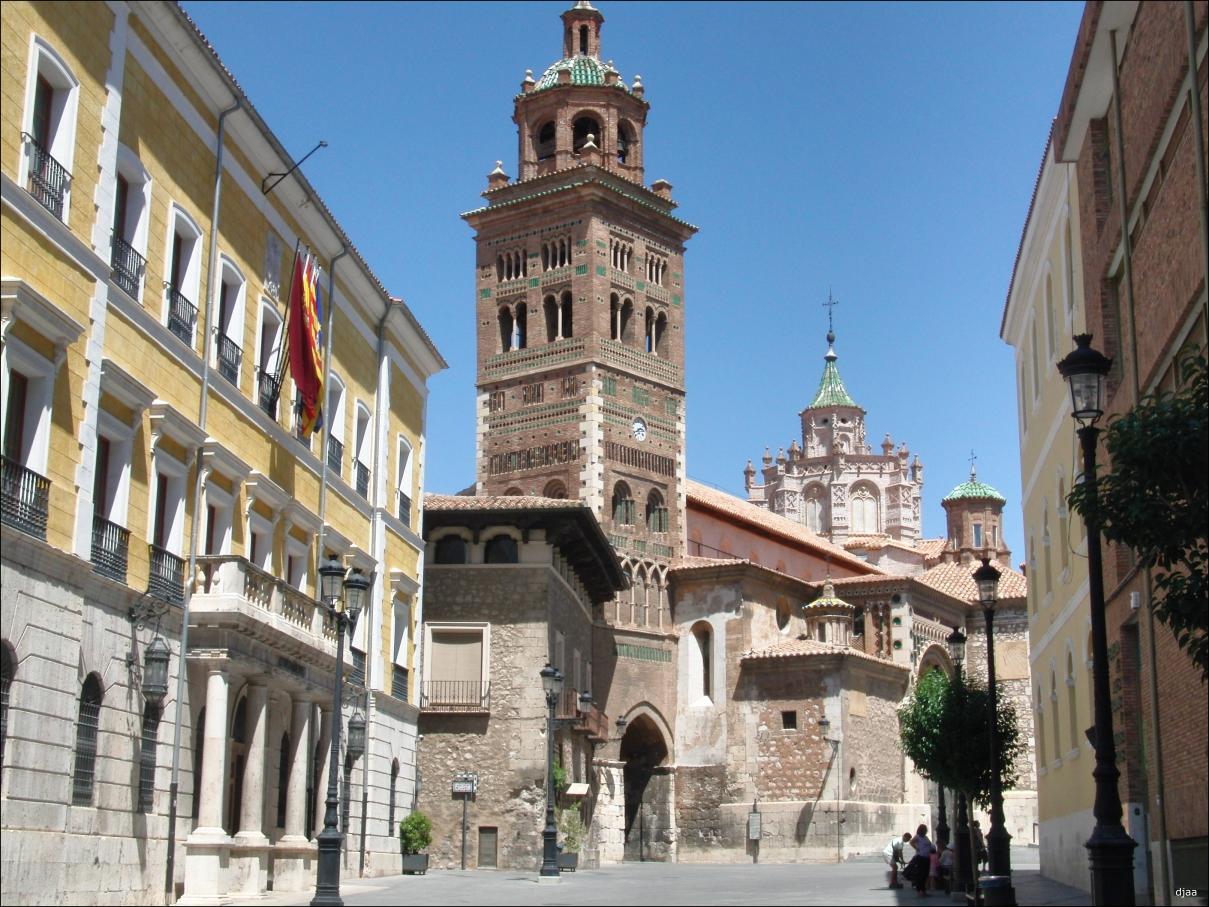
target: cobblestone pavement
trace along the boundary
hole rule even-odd
[[[340,889],[346,904],[355,907],[362,905],[576,905],[656,904],[665,905],[893,905],[923,903],[952,904],[941,891],[920,899],[912,889],[888,890],[884,862],[870,857],[838,864],[770,864],[752,865],[633,863],[563,874],[559,882],[539,882],[536,872],[502,871],[433,871],[424,876],[400,876],[346,880]],[[1013,880],[1018,905],[1090,905],[1090,895],[1041,877],[1035,849],[1013,847]],[[308,905],[312,892],[276,895],[245,903],[263,905]]]

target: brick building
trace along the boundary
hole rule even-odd
[[[1144,395],[1174,386],[1174,362],[1187,351],[1206,348],[1207,271],[1209,267],[1209,224],[1206,220],[1206,26],[1209,3],[1090,2],[1085,9],[1052,134],[1053,163],[1073,170],[1072,213],[1080,247],[1074,284],[1082,288],[1082,321],[1073,325],[1094,335],[1094,345],[1113,358],[1106,420],[1129,410]],[[1135,888],[1156,903],[1173,903],[1176,887],[1206,889],[1205,867],[1209,862],[1205,685],[1166,627],[1152,619],[1149,576],[1122,546],[1105,547],[1105,579],[1114,730],[1117,735],[1126,828],[1140,845],[1135,853]],[[1034,337],[1006,337],[1020,349],[1022,411],[1045,390],[1060,394],[1062,380]],[[1056,742],[1067,735],[1055,719],[1050,765],[1090,752],[1078,739],[1073,715],[1071,749]],[[1027,475],[1047,454],[1033,451],[1021,460]],[[1078,851],[1077,828],[1063,853]],[[1090,774],[1091,759],[1079,758],[1080,770]],[[1028,531],[1042,534],[1033,517]],[[1061,695],[1054,689],[1055,717]],[[1059,359],[1071,346],[1059,344]],[[1101,450],[1100,465],[1110,468]]]
[[[334,619],[316,597],[318,565],[330,556],[372,578],[350,654],[356,696],[336,721],[361,708],[368,722],[365,755],[344,760],[345,868],[375,873],[397,866],[396,824],[411,794],[419,697],[407,682],[416,660],[422,541],[417,533],[427,379],[445,363],[407,306],[387,292],[299,170],[266,195],[261,178],[290,170],[294,163],[202,35],[177,4],[6,2],[1,9],[0,56],[5,94],[0,141],[3,392],[0,744],[3,841],[0,881],[4,903],[162,903],[182,892],[196,902],[311,887],[326,787],[336,649]],[[332,343],[326,445],[297,431],[291,378],[278,383],[292,256],[296,242],[319,251]],[[155,702],[141,666],[157,635],[170,649],[168,694]],[[171,790],[179,782],[173,848],[168,852]]]

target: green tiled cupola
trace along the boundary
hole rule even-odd
[[[559,86],[559,71],[565,68],[570,70],[571,78],[569,83],[573,86],[606,86],[606,75],[612,68],[610,64],[591,56],[578,55],[560,60],[548,67],[538,80],[533,90],[537,92]],[[619,89],[628,90],[627,86],[619,79],[616,84]]]
[[[974,469],[971,470],[969,479],[955,487],[951,492],[942,499],[942,503],[952,501],[966,499],[975,499],[994,500],[1006,504],[1006,498],[995,488],[978,480]]]
[[[826,362],[817,392],[807,408],[824,408],[837,406],[858,407],[856,403],[846,390],[836,365],[837,356],[833,347],[835,336],[833,332],[829,331],[827,336],[829,347],[825,357]]]

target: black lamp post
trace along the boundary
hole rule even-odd
[[[1006,829],[1003,811],[1002,772],[999,748],[997,694],[994,654],[994,611],[997,598],[997,588],[1001,573],[991,565],[988,557],[983,557],[981,565],[973,574],[985,620],[988,681],[987,715],[990,756],[992,771],[990,797],[990,827],[986,836],[989,875],[1001,877],[1007,880],[1003,887],[987,891],[987,904],[1014,905],[1014,891],[1011,887],[1010,843],[1011,836]]]
[[[1074,336],[1076,348],[1057,365],[1070,387],[1073,415],[1077,422],[1083,457],[1083,479],[1090,506],[1086,524],[1093,668],[1095,767],[1093,771],[1096,791],[1093,813],[1096,819],[1095,828],[1085,845],[1089,851],[1093,904],[1134,905],[1133,853],[1136,843],[1126,832],[1122,823],[1122,808],[1118,787],[1120,773],[1116,766],[1107,651],[1107,634],[1099,526],[1094,517],[1097,498],[1096,448],[1099,430],[1095,425],[1103,413],[1106,396],[1106,377],[1112,361],[1090,346],[1091,334]]]
[[[955,839],[955,857],[953,873],[952,888],[953,892],[966,892],[972,889],[973,879],[970,832],[965,791],[958,790],[954,831]],[[959,683],[965,683],[962,674],[965,652],[966,636],[956,627],[946,640],[950,656],[954,664],[954,678]]]
[[[365,602],[369,581],[358,568],[346,576],[344,568],[334,559],[330,559],[319,568],[321,599],[334,614],[337,625],[337,658],[333,691],[332,722],[328,788],[325,802],[324,828],[318,837],[317,884],[311,907],[344,907],[340,893],[340,858],[343,836],[339,828],[338,805],[338,758],[341,728],[341,695],[343,683],[344,636],[346,629],[351,636]],[[352,755],[357,730],[354,717],[349,728],[349,750]],[[359,733],[360,754],[365,751],[365,721],[361,719]]]
[[[554,789],[553,766],[555,724],[555,709],[562,692],[563,676],[558,670],[547,663],[540,672],[542,684],[545,694],[548,714],[547,725],[547,788],[545,826],[543,830],[543,859],[540,871],[540,877],[545,880],[556,880],[560,877],[557,862],[557,830],[555,822],[554,803],[555,793]]]

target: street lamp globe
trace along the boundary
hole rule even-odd
[[[951,658],[955,665],[959,666],[964,662],[966,639],[965,635],[959,628],[955,628],[946,639],[948,650]]]
[[[543,668],[540,673],[543,689],[548,697],[557,697],[562,693],[563,677],[559,671],[548,663]]]
[[[159,706],[166,696],[168,688],[168,670],[171,651],[165,640],[158,633],[147,649],[144,658],[144,677],[142,687],[143,696],[148,703],[154,706]]]
[[[350,719],[348,725],[348,735],[347,750],[348,754],[354,761],[364,754],[366,746],[366,721],[359,708]]]
[[[977,585],[979,601],[984,609],[993,608],[997,599],[997,588],[1001,573],[997,569],[990,565],[989,558],[983,557],[981,566],[974,572],[973,577]]]
[[[1094,424],[1103,414],[1106,396],[1106,378],[1113,361],[1089,345],[1093,336],[1089,334],[1075,335],[1076,349],[1058,363],[1058,369],[1069,384],[1074,418],[1084,427]]]
[[[322,601],[330,607],[334,607],[341,597],[341,589],[345,574],[344,567],[333,557],[327,560],[319,569],[320,579],[320,596]]]
[[[343,582],[343,586],[346,612],[351,626],[355,626],[358,618],[365,604],[368,589],[370,584],[369,579],[359,568],[354,568]]]

